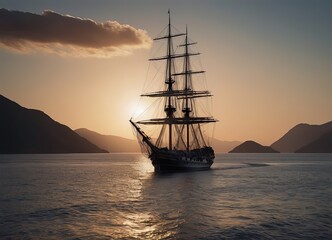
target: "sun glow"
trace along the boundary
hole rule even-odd
[[[133,102],[130,107],[129,110],[130,108],[130,114],[132,118],[134,118],[138,117],[143,114],[146,110],[146,108],[145,103],[144,105],[141,101],[139,102]]]

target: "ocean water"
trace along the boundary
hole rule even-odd
[[[0,155],[0,239],[332,239],[332,154],[218,154],[211,171],[181,173],[155,174],[149,160],[138,154],[65,154],[61,155]]]

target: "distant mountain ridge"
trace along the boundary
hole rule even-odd
[[[101,148],[106,150],[112,153],[121,152],[141,152],[139,145],[137,141],[117,136],[111,135],[104,135],[84,128],[80,128],[75,130],[78,134]],[[210,142],[216,153],[225,153],[229,151],[242,142],[236,141],[223,141],[213,138]]]
[[[236,147],[228,153],[277,153],[279,152],[275,150],[268,146],[263,146],[260,144],[256,142],[250,140],[243,143]]]
[[[332,131],[329,132],[323,135],[316,140],[307,145],[304,146],[297,150],[296,153],[332,153]]]
[[[215,138],[214,137],[211,141],[211,145],[216,153],[226,153],[233,149],[235,147],[242,143],[239,141],[227,141],[219,140]]]
[[[83,128],[79,128],[81,129],[77,129],[74,131],[80,135],[80,136],[85,138],[96,145],[103,149],[105,149],[110,152],[112,153],[125,152],[140,152],[140,148],[138,142],[135,140],[128,139],[117,136],[111,135],[105,135]]]
[[[278,151],[283,152],[288,152],[292,153],[297,151],[303,147],[313,142],[328,132],[332,131],[332,121],[320,125],[299,124],[291,129],[283,136],[278,140],[270,146]]]
[[[68,127],[55,121],[43,112],[38,110],[30,109],[25,108],[1,95],[0,96],[0,154],[16,154],[39,153],[101,153],[106,151],[101,149],[76,133]]]
[[[111,135],[104,135],[85,129],[78,129],[74,131],[68,127],[55,121],[43,112],[38,110],[30,109],[25,108],[1,95],[0,96],[0,154],[15,153],[81,153],[106,152],[105,149],[111,152],[140,152],[139,145],[136,140],[133,140]],[[299,124],[294,127],[278,140],[272,144],[270,149],[255,142],[249,141],[243,143],[236,141],[223,141],[216,139],[211,139],[211,144],[216,153],[221,152],[278,152],[293,152],[332,153],[332,121],[319,125]]]

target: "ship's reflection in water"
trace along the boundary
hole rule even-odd
[[[159,197],[162,197],[171,201],[169,194],[169,188],[163,188],[163,186],[158,186],[156,179],[158,177],[154,172],[154,170],[149,160],[141,156],[137,163],[131,166],[131,176],[125,184],[122,194],[118,195],[121,199],[118,199],[116,204],[122,203],[124,207],[116,208],[116,212],[118,213],[118,217],[112,233],[111,234],[113,238],[134,239],[163,239],[172,238],[177,235],[177,233],[179,226],[179,219],[178,209],[171,209],[168,207],[161,211],[162,203],[164,201],[159,201]],[[165,192],[164,193],[156,191],[158,189]],[[123,230],[118,231],[119,228]]]
[[[225,188],[229,187],[233,187],[229,181],[218,177],[222,172],[217,169],[209,171],[199,172],[177,173],[154,173],[152,165],[148,159],[141,157],[136,163],[131,166],[131,171],[128,171],[125,182],[122,182],[123,186],[117,185],[116,190],[122,189],[120,195],[119,192],[111,197],[110,202],[114,201],[113,209],[116,213],[112,215],[110,233],[113,238],[154,239],[179,239],[203,238],[209,236],[219,238],[222,228],[230,228],[248,224],[259,219],[258,215],[254,220],[252,216],[255,216],[254,209],[247,209],[248,203],[243,200],[237,198],[236,194],[227,196]],[[111,191],[115,190],[111,187]]]
[[[155,174],[149,160],[137,154],[79,154],[75,155],[32,155],[12,156],[0,159],[0,191],[0,210],[1,215],[0,230],[0,239],[226,239],[326,239],[332,235],[330,226],[331,216],[330,201],[332,197],[330,174],[332,170],[331,156],[299,156],[299,160],[287,155],[218,155],[211,171],[165,174]]]
[[[299,226],[299,219],[307,219],[309,214],[313,220],[317,214],[321,211],[320,207],[312,208],[316,200],[307,195],[295,191],[301,186],[305,188],[305,183],[300,182],[304,180],[296,174],[292,175],[293,170],[289,168],[293,163],[285,164],[283,169],[276,163],[267,164],[265,160],[243,158],[243,161],[216,162],[211,171],[180,173],[159,174],[154,173],[149,159],[142,158],[132,167],[135,173],[128,182],[123,201],[128,201],[128,206],[123,211],[118,223],[123,230],[118,237],[122,238],[145,239],[213,239],[228,238],[237,239],[282,238],[290,235],[298,237],[308,236],[307,224]],[[121,212],[121,207],[116,209]]]

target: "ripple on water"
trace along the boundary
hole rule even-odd
[[[113,154],[78,155],[53,156],[47,155],[17,157],[0,161],[0,191],[0,210],[1,215],[0,230],[0,238],[23,239],[257,239],[328,239],[331,235],[331,215],[330,201],[332,197],[331,179],[332,165],[325,157],[314,156],[318,164],[307,157],[297,159],[288,155],[218,155],[211,171],[167,174],[155,174],[149,160],[134,154],[125,155]]]

